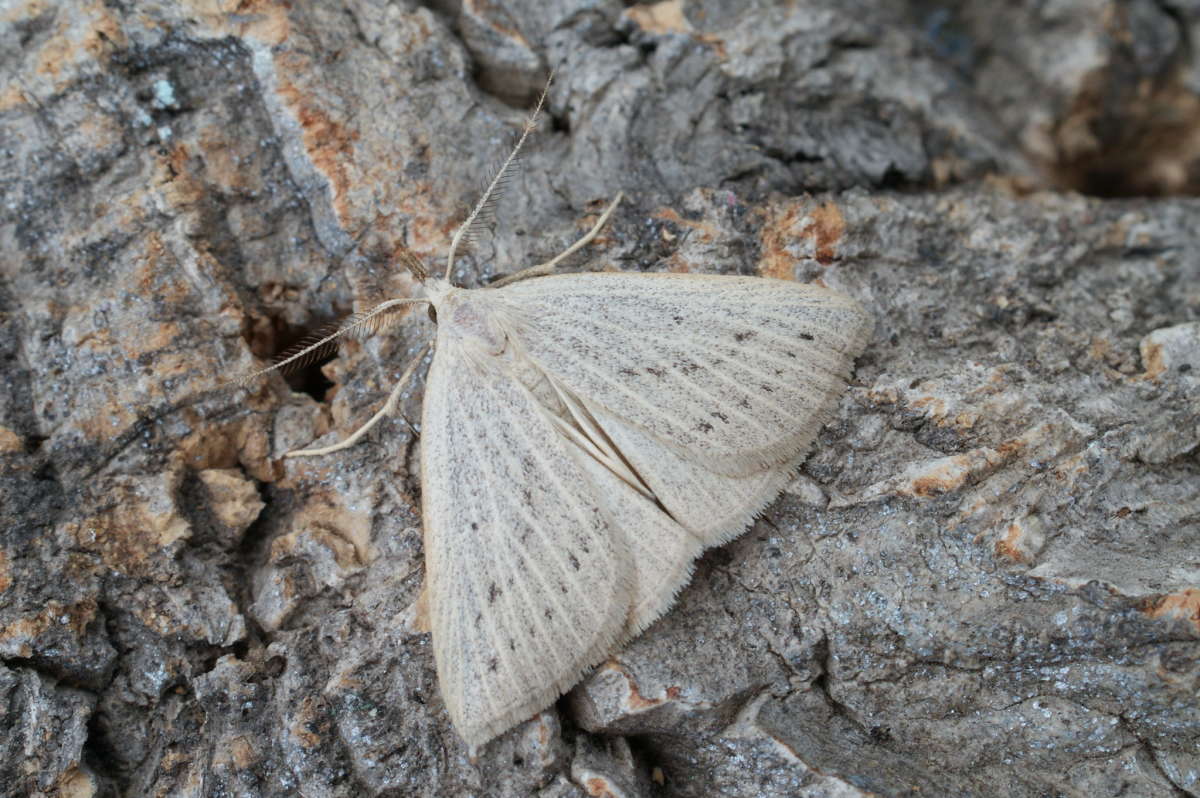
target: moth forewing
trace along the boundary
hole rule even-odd
[[[637,587],[627,541],[612,527],[568,446],[574,446],[554,428],[490,336],[492,317],[441,311],[437,351],[427,382],[423,416],[422,469],[427,589],[434,650],[443,697],[454,725],[470,745],[476,746],[549,705],[616,645],[623,632]],[[476,296],[453,308],[486,309],[485,296]]]
[[[857,302],[826,289],[767,278],[617,273],[548,276],[498,289],[522,320],[520,345],[534,362],[577,396],[650,435],[686,459],[720,475],[743,477],[788,464],[810,445],[844,387],[854,357],[862,351],[873,324]]]

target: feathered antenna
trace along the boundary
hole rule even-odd
[[[486,210],[493,202],[492,198],[504,182],[506,173],[516,160],[517,156],[529,134],[536,128],[537,122],[547,96],[553,77],[551,73],[534,109],[528,120],[513,150],[503,162],[469,215],[457,229],[451,243],[448,254],[444,279],[450,279],[455,253],[461,240]]]
[[[339,339],[348,336],[363,339],[392,325],[399,319],[399,308],[407,304],[430,301],[422,298],[406,298],[385,301],[366,311],[354,314],[347,321],[325,327],[288,350],[272,365],[231,381],[240,388],[260,377],[275,371],[289,373],[310,363],[332,351]]]
[[[496,222],[495,209],[506,194],[509,186],[520,177],[524,161],[518,156],[502,160],[497,160],[487,174],[492,177],[480,183],[479,192],[483,199],[480,203],[477,216],[463,234],[462,242],[466,244],[475,242],[482,231],[494,227]]]

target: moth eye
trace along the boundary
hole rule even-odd
[[[437,324],[437,314],[436,309],[431,303],[427,309],[429,318],[433,323]]]

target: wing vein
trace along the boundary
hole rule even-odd
[[[542,588],[542,593],[560,618],[568,619],[573,616],[566,609],[552,580],[537,557],[526,557],[524,561],[528,572]],[[524,521],[530,531],[536,535],[544,551],[557,552],[561,549],[543,533],[543,526],[518,502],[505,501],[506,505]],[[588,650],[588,642],[581,636],[579,626],[571,624],[553,628],[547,626],[542,614],[531,612],[533,622],[541,633],[543,641],[550,640],[565,627],[575,642],[577,649]],[[507,429],[520,432],[525,426],[507,412],[511,405],[499,398],[489,384],[488,393],[495,399],[494,406],[506,414]],[[542,650],[553,655],[557,673],[562,673],[573,666],[565,657],[566,648],[542,645]],[[518,696],[509,698],[497,697],[493,699],[493,708],[498,715],[523,703],[523,698]],[[507,517],[500,510],[498,500],[513,498],[504,491],[488,491],[495,518]],[[532,608],[534,603],[524,581],[518,578],[513,580],[526,600],[526,606]],[[507,479],[498,478],[489,465],[487,471],[492,484],[503,484]],[[501,447],[495,451],[507,458],[509,463],[514,463],[510,452]],[[488,462],[487,458],[479,458],[480,448],[471,445],[477,462]],[[508,613],[506,617],[510,624],[520,624],[520,619]],[[533,673],[533,669],[523,666],[519,672],[527,676]],[[562,570],[569,566],[564,559],[555,558]],[[537,459],[543,473],[553,471],[546,468],[543,460]],[[497,652],[503,650],[494,638],[490,638]],[[482,591],[475,590],[478,600],[482,601]],[[529,684],[527,677],[524,681],[527,688],[537,687]],[[510,567],[516,566],[515,561],[508,559]],[[527,450],[536,452],[536,448],[531,445]],[[505,547],[499,549],[509,554]]]
[[[739,360],[701,339],[694,341],[696,349],[709,355],[713,366],[728,364],[733,366],[732,371],[749,372],[765,383],[777,381],[779,376],[769,374],[763,370],[763,363],[779,365],[796,374],[824,382],[822,378],[827,375],[840,382],[845,377],[832,361],[828,354],[813,346],[805,346],[808,355],[816,355],[826,362],[811,363],[811,357],[791,359],[784,359],[770,350],[746,348],[746,353],[759,363],[751,367],[751,359]],[[781,402],[774,400],[769,401],[758,395],[749,395],[740,382],[724,374],[722,369],[712,368],[711,373],[744,397],[753,399],[759,406],[768,405],[784,418],[790,415],[785,405]],[[754,333],[766,335],[786,346],[797,346],[796,342],[767,328],[759,327]],[[621,326],[594,318],[588,321],[597,328],[604,328],[618,333],[626,332]],[[735,407],[728,407],[743,419],[754,420],[751,416]],[[769,433],[770,427],[757,423],[750,423],[758,429]],[[727,404],[715,399],[710,392],[700,391],[721,406]],[[699,385],[693,380],[684,380],[698,389]]]
[[[509,413],[510,407],[508,403],[501,401],[495,404],[505,413],[510,428],[514,434],[522,437],[527,445],[526,449],[537,462],[539,469],[558,489],[555,493],[560,496],[570,496],[562,482],[539,454],[537,447],[533,445],[522,424]],[[526,508],[518,503],[514,505],[520,515],[543,543],[546,550],[555,554],[555,560],[561,567],[564,572],[570,567],[565,558],[561,556],[562,547],[549,539],[542,533],[542,525],[530,516]],[[562,617],[569,618],[570,614],[563,611],[563,605],[550,584],[546,582],[539,565],[536,572],[546,589],[547,596],[555,603],[556,610],[560,612]],[[585,644],[576,627],[572,625],[570,630],[577,643]],[[518,390],[525,391],[524,387],[514,379],[513,382]],[[533,397],[526,395],[532,406],[536,407]],[[586,529],[586,519],[580,519]],[[504,453],[511,457],[511,453]]]
[[[490,465],[490,458],[483,456],[483,449],[474,435],[464,435],[465,448],[469,448],[474,456],[474,462],[479,463],[484,471],[494,478],[496,476]],[[476,575],[483,575],[482,569],[462,569],[472,574],[469,580],[475,601],[469,604],[463,604],[464,608],[471,606],[483,606],[483,592],[475,580]],[[504,709],[498,706],[498,697],[493,688],[496,680],[480,679],[479,684],[487,691],[489,704],[496,715]],[[501,628],[501,624],[487,624],[486,635],[494,654],[498,656],[502,649],[494,631]],[[503,517],[499,510],[495,492],[488,492],[494,519]],[[460,618],[460,629],[468,629],[467,619]],[[527,668],[514,669],[518,674],[526,674]]]
[[[728,403],[703,388],[702,384],[684,374],[673,374],[675,381],[691,386],[693,390],[707,398],[713,407],[728,409],[746,421],[749,426],[768,433],[771,428],[760,423],[739,407],[728,407]],[[710,367],[708,371],[722,382],[733,387],[736,392],[744,396],[748,394],[744,387],[735,380],[720,373],[718,369]],[[713,366],[732,361],[704,342],[699,342],[698,348],[717,361]],[[767,401],[757,396],[753,396],[759,404],[768,404],[777,410],[779,414],[786,417],[786,409],[776,401]],[[765,373],[755,369],[749,369],[743,364],[734,364],[744,370],[748,370],[763,381],[770,382],[774,379]],[[598,326],[620,331],[618,326],[601,322],[592,321]],[[600,373],[592,369],[593,374]]]

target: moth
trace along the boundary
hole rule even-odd
[[[824,288],[756,277],[642,273],[551,274],[558,263],[596,237],[622,199],[619,194],[588,234],[556,258],[478,289],[460,288],[449,281],[459,240],[477,219],[535,124],[545,98],[544,91],[518,142],[452,240],[443,277],[430,277],[413,258],[408,265],[424,286],[424,296],[389,300],[354,319],[350,324],[253,377],[297,360],[341,335],[374,326],[406,304],[428,303],[438,322],[420,424],[425,571],[424,599],[442,697],[452,724],[473,750],[551,704],[592,668],[662,615],[689,580],[698,555],[741,534],[789,482],[842,393],[854,359],[866,345],[873,321],[855,300]],[[424,351],[409,366],[382,409],[354,434],[336,446],[293,452],[289,456],[325,454],[351,445],[395,408]]]

